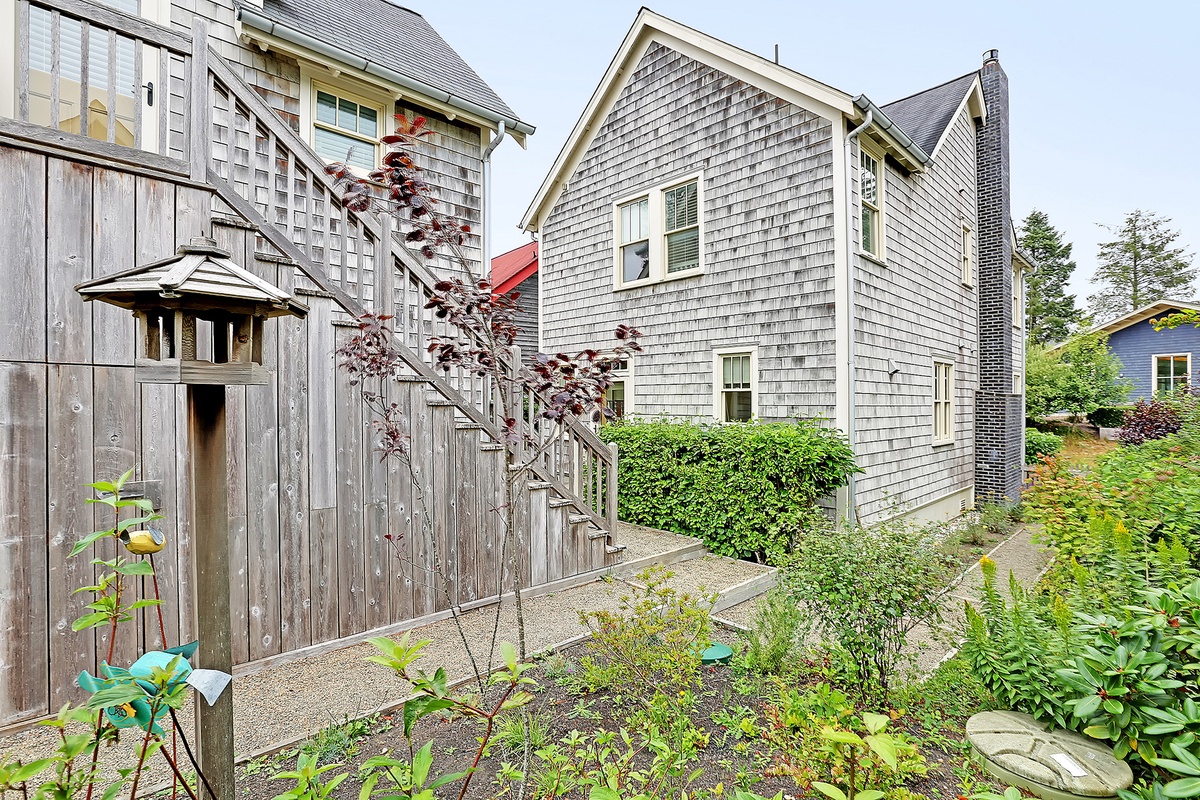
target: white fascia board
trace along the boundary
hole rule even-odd
[[[943,145],[960,116],[965,110],[969,110],[972,118],[981,118],[981,124],[986,124],[986,106],[980,79],[977,74],[971,87],[965,94],[935,146],[930,156],[931,161],[935,160]]]
[[[836,123],[855,112],[851,96],[796,72],[643,8],[638,15],[543,182],[521,220],[520,229],[535,232],[539,230],[543,212],[552,208],[632,73],[651,43],[656,42],[740,80]]]

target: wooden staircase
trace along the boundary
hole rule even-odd
[[[457,332],[424,308],[438,279],[405,245],[388,216],[355,212],[343,205],[334,182],[324,173],[324,163],[217,54],[193,47],[192,75],[200,75],[197,64],[207,60],[207,92],[194,93],[207,100],[213,137],[206,181],[215,189],[214,221],[240,218],[256,228],[261,249],[289,258],[295,265],[295,289],[311,305],[327,305],[340,342],[357,327],[354,320],[369,309],[393,315],[394,335],[407,368],[402,380],[425,386],[424,398],[405,407],[413,426],[413,453],[428,449],[432,456],[430,486],[435,520],[455,517],[459,525],[500,525],[500,514],[467,499],[472,487],[459,486],[456,498],[442,482],[451,463],[498,488],[506,460],[490,381],[460,369],[436,372],[424,345],[430,336],[452,336]],[[522,586],[537,586],[610,567],[619,561],[623,547],[616,542],[616,456],[587,426],[574,419],[560,429],[542,431],[545,454],[517,482],[514,498]],[[439,551],[453,563],[473,561],[499,569],[498,553],[458,553],[456,533],[436,523]],[[452,431],[453,435],[418,441],[427,414],[431,429]],[[529,429],[550,428],[531,424],[538,397],[525,397]],[[459,596],[453,598],[459,604],[483,600],[465,591]]]

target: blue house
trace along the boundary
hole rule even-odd
[[[1184,384],[1194,384],[1200,380],[1200,330],[1191,325],[1157,332],[1149,321],[1183,310],[1200,310],[1199,304],[1173,301],[1163,301],[1142,308],[1122,317],[1096,327],[1093,332],[1108,332],[1110,349],[1120,358],[1123,365],[1122,375],[1131,381],[1133,388],[1129,399],[1133,401],[1167,392]]]

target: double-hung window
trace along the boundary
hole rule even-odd
[[[1019,328],[1023,326],[1024,317],[1023,281],[1021,269],[1014,264],[1012,271],[1012,324],[1014,328]]]
[[[739,422],[750,421],[755,415],[756,358],[754,352],[722,352],[715,353],[717,401],[714,411],[717,419],[722,422]]]
[[[1178,355],[1154,355],[1154,386],[1156,395],[1164,395],[1188,384],[1190,365],[1190,356],[1186,354]]]
[[[693,181],[664,191],[665,220],[666,272],[669,274],[698,268],[700,264],[699,216],[698,212],[697,181]]]
[[[614,204],[615,244],[615,288],[621,288],[694,275],[703,270],[703,195],[702,176],[694,175],[621,200]]]
[[[628,283],[648,279],[650,275],[649,206],[649,197],[644,197],[619,206],[620,245],[620,266],[623,283]]]
[[[883,232],[882,228],[883,176],[881,160],[860,146],[860,169],[859,180],[861,215],[860,220],[861,250],[877,258],[882,258]]]
[[[960,251],[961,269],[961,282],[967,286],[973,286],[974,282],[974,272],[972,255],[973,245],[973,233],[971,228],[965,225],[961,229]]]
[[[604,405],[612,411],[614,419],[622,419],[630,409],[632,382],[632,375],[628,360],[621,360],[613,371],[613,383],[605,390]]]
[[[319,155],[328,160],[346,163],[353,167],[367,171],[374,169],[378,162],[378,147],[380,108],[355,97],[347,96],[331,88],[315,88],[315,113],[313,117],[313,147]]]
[[[935,360],[933,366],[933,425],[932,436],[934,444],[945,444],[953,441],[953,375],[954,367],[952,362]]]

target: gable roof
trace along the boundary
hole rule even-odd
[[[491,269],[492,291],[497,294],[506,294],[514,289],[525,280],[536,273],[538,269],[538,242],[533,241],[491,259]]]
[[[643,6],[522,219],[519,227],[525,230],[538,230],[542,210],[552,206],[633,72],[636,65],[652,42],[658,42],[787,101],[832,120],[856,111],[850,95],[762,57],[734,46],[663,16]]]
[[[482,79],[419,13],[385,0],[263,0],[261,9],[245,1],[238,5],[238,18],[246,25],[375,76],[421,93],[437,101],[495,122],[502,121],[521,134],[533,134],[533,127],[519,120],[516,114]]]
[[[1165,314],[1176,309],[1180,311],[1195,310],[1200,311],[1200,301],[1174,301],[1164,300],[1143,307],[1123,316],[1095,326],[1088,333],[1106,332],[1110,334],[1134,325]]]
[[[882,106],[883,111],[926,153],[933,155],[946,131],[975,87],[982,94],[977,70],[957,78]],[[980,95],[978,116],[982,116],[983,103]]]
[[[919,171],[930,161],[942,134],[964,104],[974,104],[973,115],[984,116],[982,91],[976,72],[881,108],[863,94],[856,98],[786,67],[660,15],[643,6],[551,168],[523,216],[519,227],[530,232],[540,228],[542,213],[553,206],[649,45],[654,41],[793,104],[840,123],[844,117],[858,123],[871,115],[871,136],[910,171]],[[956,105],[939,125],[918,126],[918,108],[907,101],[931,93],[945,105],[954,96]],[[907,127],[922,128],[922,141],[912,136]],[[903,123],[892,113],[907,114]],[[976,79],[960,84],[968,76]]]

